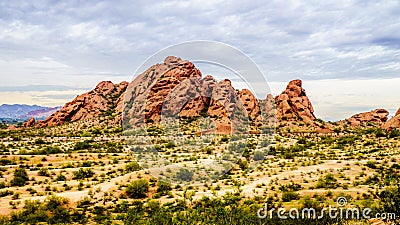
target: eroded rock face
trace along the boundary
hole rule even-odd
[[[243,89],[238,92],[238,96],[240,100],[240,101],[247,112],[247,113],[252,121],[259,119],[260,115],[260,110],[259,103],[255,96],[254,96],[250,90],[246,89]]]
[[[310,101],[307,96],[305,91],[302,87],[302,80],[291,80],[284,91],[279,95],[275,98],[276,106],[276,116],[279,121],[286,120],[299,120],[303,121],[307,123],[312,123],[316,118],[314,115],[314,110]]]
[[[35,125],[36,121],[35,122],[35,118],[31,118],[23,125],[26,127],[30,127],[34,125]]]
[[[400,108],[399,108],[396,113],[395,116],[394,116],[383,124],[382,127],[383,128],[389,130],[396,128],[400,128]]]
[[[86,93],[76,97],[73,101],[66,103],[62,108],[46,119],[42,121],[38,121],[37,125],[42,127],[49,126],[56,126],[68,122],[73,122],[83,120],[97,119],[102,116],[104,117],[114,115],[115,119],[114,120],[119,122],[121,119],[121,112],[123,105],[124,93],[128,84],[127,82],[122,82],[119,84],[114,84],[110,81],[103,81],[98,84],[95,89]]]
[[[170,98],[177,102],[182,99],[186,99],[188,89],[184,85],[180,91],[174,90],[177,85],[186,80],[193,78],[197,79],[201,78],[201,72],[190,62],[177,57],[169,56],[164,61],[164,63],[154,65],[138,76],[134,81],[129,84],[127,91],[125,100],[126,104],[124,115],[124,124],[132,126],[136,126],[143,125],[144,122],[159,122],[161,118],[161,111],[167,112],[176,109],[167,107],[163,109],[163,105],[167,100],[167,105],[174,105],[172,104],[168,104],[167,98],[172,90],[176,91],[175,95],[171,95]],[[189,90],[194,92],[196,90]]]
[[[385,122],[387,121],[389,113],[387,110],[383,109],[376,109],[369,112],[367,112],[359,113],[345,120],[345,124],[346,123],[351,126],[355,126],[366,125],[369,123],[373,123],[376,125],[380,125]]]
[[[203,78],[199,70],[190,62],[174,57],[167,57],[164,63],[155,65],[151,67],[139,76],[129,85],[125,101],[127,106],[124,113],[124,123],[131,127],[141,126],[147,123],[162,123],[163,118],[170,117],[190,118],[195,117],[204,116],[212,118],[215,125],[215,132],[220,133],[230,133],[237,128],[240,123],[244,120],[255,120],[259,115],[260,108],[257,100],[249,90],[243,90],[238,92],[233,88],[230,80],[226,79],[218,82],[209,74]]]

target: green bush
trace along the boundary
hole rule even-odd
[[[330,173],[325,176],[320,178],[319,178],[317,183],[316,188],[336,188],[338,185],[337,180],[334,176],[334,175]]]
[[[60,174],[57,175],[56,180],[59,181],[66,181],[66,179],[65,175],[64,175],[60,173]]]
[[[24,186],[29,179],[29,178],[25,169],[26,168],[20,167],[14,170],[14,176],[10,183],[12,187],[13,186]]]
[[[88,140],[81,142],[77,142],[74,147],[74,150],[83,150],[90,149],[91,147],[90,141],[86,141]]]
[[[131,198],[133,198],[137,199],[146,197],[149,187],[148,181],[144,179],[139,179],[141,180],[136,180],[132,182],[127,186],[125,191],[127,195]]]
[[[390,131],[388,137],[391,138],[395,138],[400,136],[400,131],[398,129],[394,129]]]
[[[286,192],[286,191],[282,193],[282,201],[285,202],[289,202],[293,200],[296,200],[300,199],[300,195],[298,193],[291,191]]]
[[[158,181],[158,184],[157,193],[161,193],[159,194],[164,195],[168,194],[168,192],[172,190],[171,184],[164,181]]]
[[[132,172],[137,171],[141,169],[140,165],[136,162],[130,162],[126,164],[125,167],[125,171],[128,172]]]
[[[73,174],[74,175],[73,179],[78,179],[78,180],[92,177],[95,174],[91,168],[87,168],[87,169],[80,168],[78,171],[74,171]]]
[[[80,222],[80,220],[74,220],[73,214],[75,210],[71,210],[68,205],[68,200],[65,198],[52,196],[48,197],[42,204],[39,200],[35,201],[28,200],[26,201],[22,210],[18,212],[12,212],[10,220],[15,224],[35,224],[39,223],[56,224],[67,224],[73,222]]]

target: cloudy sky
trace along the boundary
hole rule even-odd
[[[201,40],[219,41],[236,47],[252,58],[260,68],[275,94],[280,93],[290,79],[302,79],[305,88],[314,106],[317,116],[326,119],[335,120],[350,116],[355,113],[380,107],[389,109],[393,113],[400,105],[399,91],[400,81],[400,1],[306,1],[250,1],[245,4],[241,1],[65,1],[40,1],[0,1],[0,66],[1,70],[0,103],[22,103],[52,106],[61,105],[75,96],[94,87],[101,80],[121,81],[132,80],[134,72],[147,58],[161,49],[184,41]]]

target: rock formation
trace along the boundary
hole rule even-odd
[[[239,124],[243,124],[243,120],[256,120],[260,111],[257,100],[250,91],[244,90],[237,92],[232,86],[230,80],[226,79],[218,82],[209,74],[203,78],[201,73],[192,63],[173,56],[168,56],[163,63],[154,65],[140,75],[129,85],[125,99],[126,105],[124,112],[124,124],[128,127],[133,127],[142,126],[148,123],[160,123],[163,118],[192,118],[201,116],[205,116],[213,118],[217,133],[229,133],[237,129]]]
[[[399,108],[396,113],[394,117],[393,117],[387,121],[382,125],[382,128],[389,130],[390,130],[394,128],[400,128],[400,108]]]
[[[33,118],[31,118],[23,125],[26,127],[30,127],[34,125],[35,125],[36,121],[35,122],[35,118],[31,117]]]
[[[260,109],[258,100],[256,98],[250,90],[246,89],[243,89],[239,91],[238,96],[241,102],[246,110],[248,115],[251,120],[259,120],[260,114]]]
[[[165,113],[171,114],[176,111],[177,107],[168,103],[172,100],[177,103],[187,102],[186,100],[188,96],[192,96],[196,90],[192,88],[186,88],[191,85],[181,85],[179,88],[175,89],[177,85],[186,80],[192,78],[201,78],[201,73],[192,63],[173,56],[170,56],[166,58],[162,64],[157,64],[152,66],[141,74],[129,84],[127,91],[125,100],[126,106],[123,113],[124,115],[124,125],[131,126],[138,126],[143,125],[144,122],[159,122],[161,119],[161,110]],[[176,93],[170,95],[171,90]],[[166,107],[162,108],[165,103]]]
[[[103,81],[98,84],[95,89],[86,93],[76,97],[73,101],[66,103],[62,108],[46,119],[42,121],[38,121],[37,125],[42,127],[49,126],[56,126],[64,123],[84,120],[97,119],[102,116],[105,117],[112,116],[115,121],[121,121],[121,113],[123,106],[124,93],[128,84],[127,82],[122,82],[119,84],[114,84],[110,81]]]
[[[302,80],[291,80],[284,91],[279,95],[275,98],[276,108],[276,116],[279,121],[296,121],[300,120],[308,123],[312,123],[316,118],[314,115],[314,110],[310,101],[307,96],[305,91],[302,87]]]
[[[31,126],[35,124],[39,126],[54,126],[69,122],[94,119],[101,117],[111,117],[119,123],[122,114],[123,123],[127,129],[144,125],[162,123],[163,119],[185,119],[192,120],[204,116],[212,118],[217,133],[230,133],[236,130],[245,129],[238,126],[248,123],[253,127],[251,132],[258,132],[257,127],[273,127],[277,123],[282,126],[288,126],[297,130],[307,129],[322,133],[332,132],[334,125],[316,120],[313,107],[302,86],[302,80],[292,80],[281,94],[275,97],[270,94],[264,99],[258,100],[248,89],[236,90],[228,79],[217,82],[211,75],[203,76],[193,63],[170,55],[161,63],[152,66],[142,73],[131,83],[124,82],[117,84],[107,81],[99,83],[94,90],[77,97],[44,121],[29,120],[24,126]],[[388,111],[383,109],[377,109],[370,112],[360,113],[338,123],[353,126],[358,126],[370,123],[377,125],[382,125],[383,128],[400,127],[400,108],[393,118],[387,121]],[[304,126],[305,122],[310,126]],[[297,124],[301,121],[303,125]]]
[[[354,126],[367,125],[371,123],[375,124],[376,125],[380,125],[385,122],[387,121],[389,113],[387,110],[383,109],[376,109],[369,112],[367,112],[359,113],[341,122],[342,123],[349,124],[347,125]]]

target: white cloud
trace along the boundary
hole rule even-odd
[[[169,45],[191,40],[213,40],[225,42],[239,48],[252,57],[270,81],[285,83],[292,79],[299,78],[306,80],[305,84],[312,80],[341,79],[353,80],[366,79],[398,78],[400,73],[400,24],[398,18],[400,11],[400,2],[395,0],[382,2],[360,1],[269,1],[253,1],[244,3],[240,1],[169,1],[157,2],[120,0],[122,1],[18,1],[0,1],[0,64],[2,71],[2,85],[25,85],[33,83],[42,84],[94,86],[101,79],[117,81],[131,78],[133,72],[148,56]],[[342,103],[349,106],[355,102]]]

